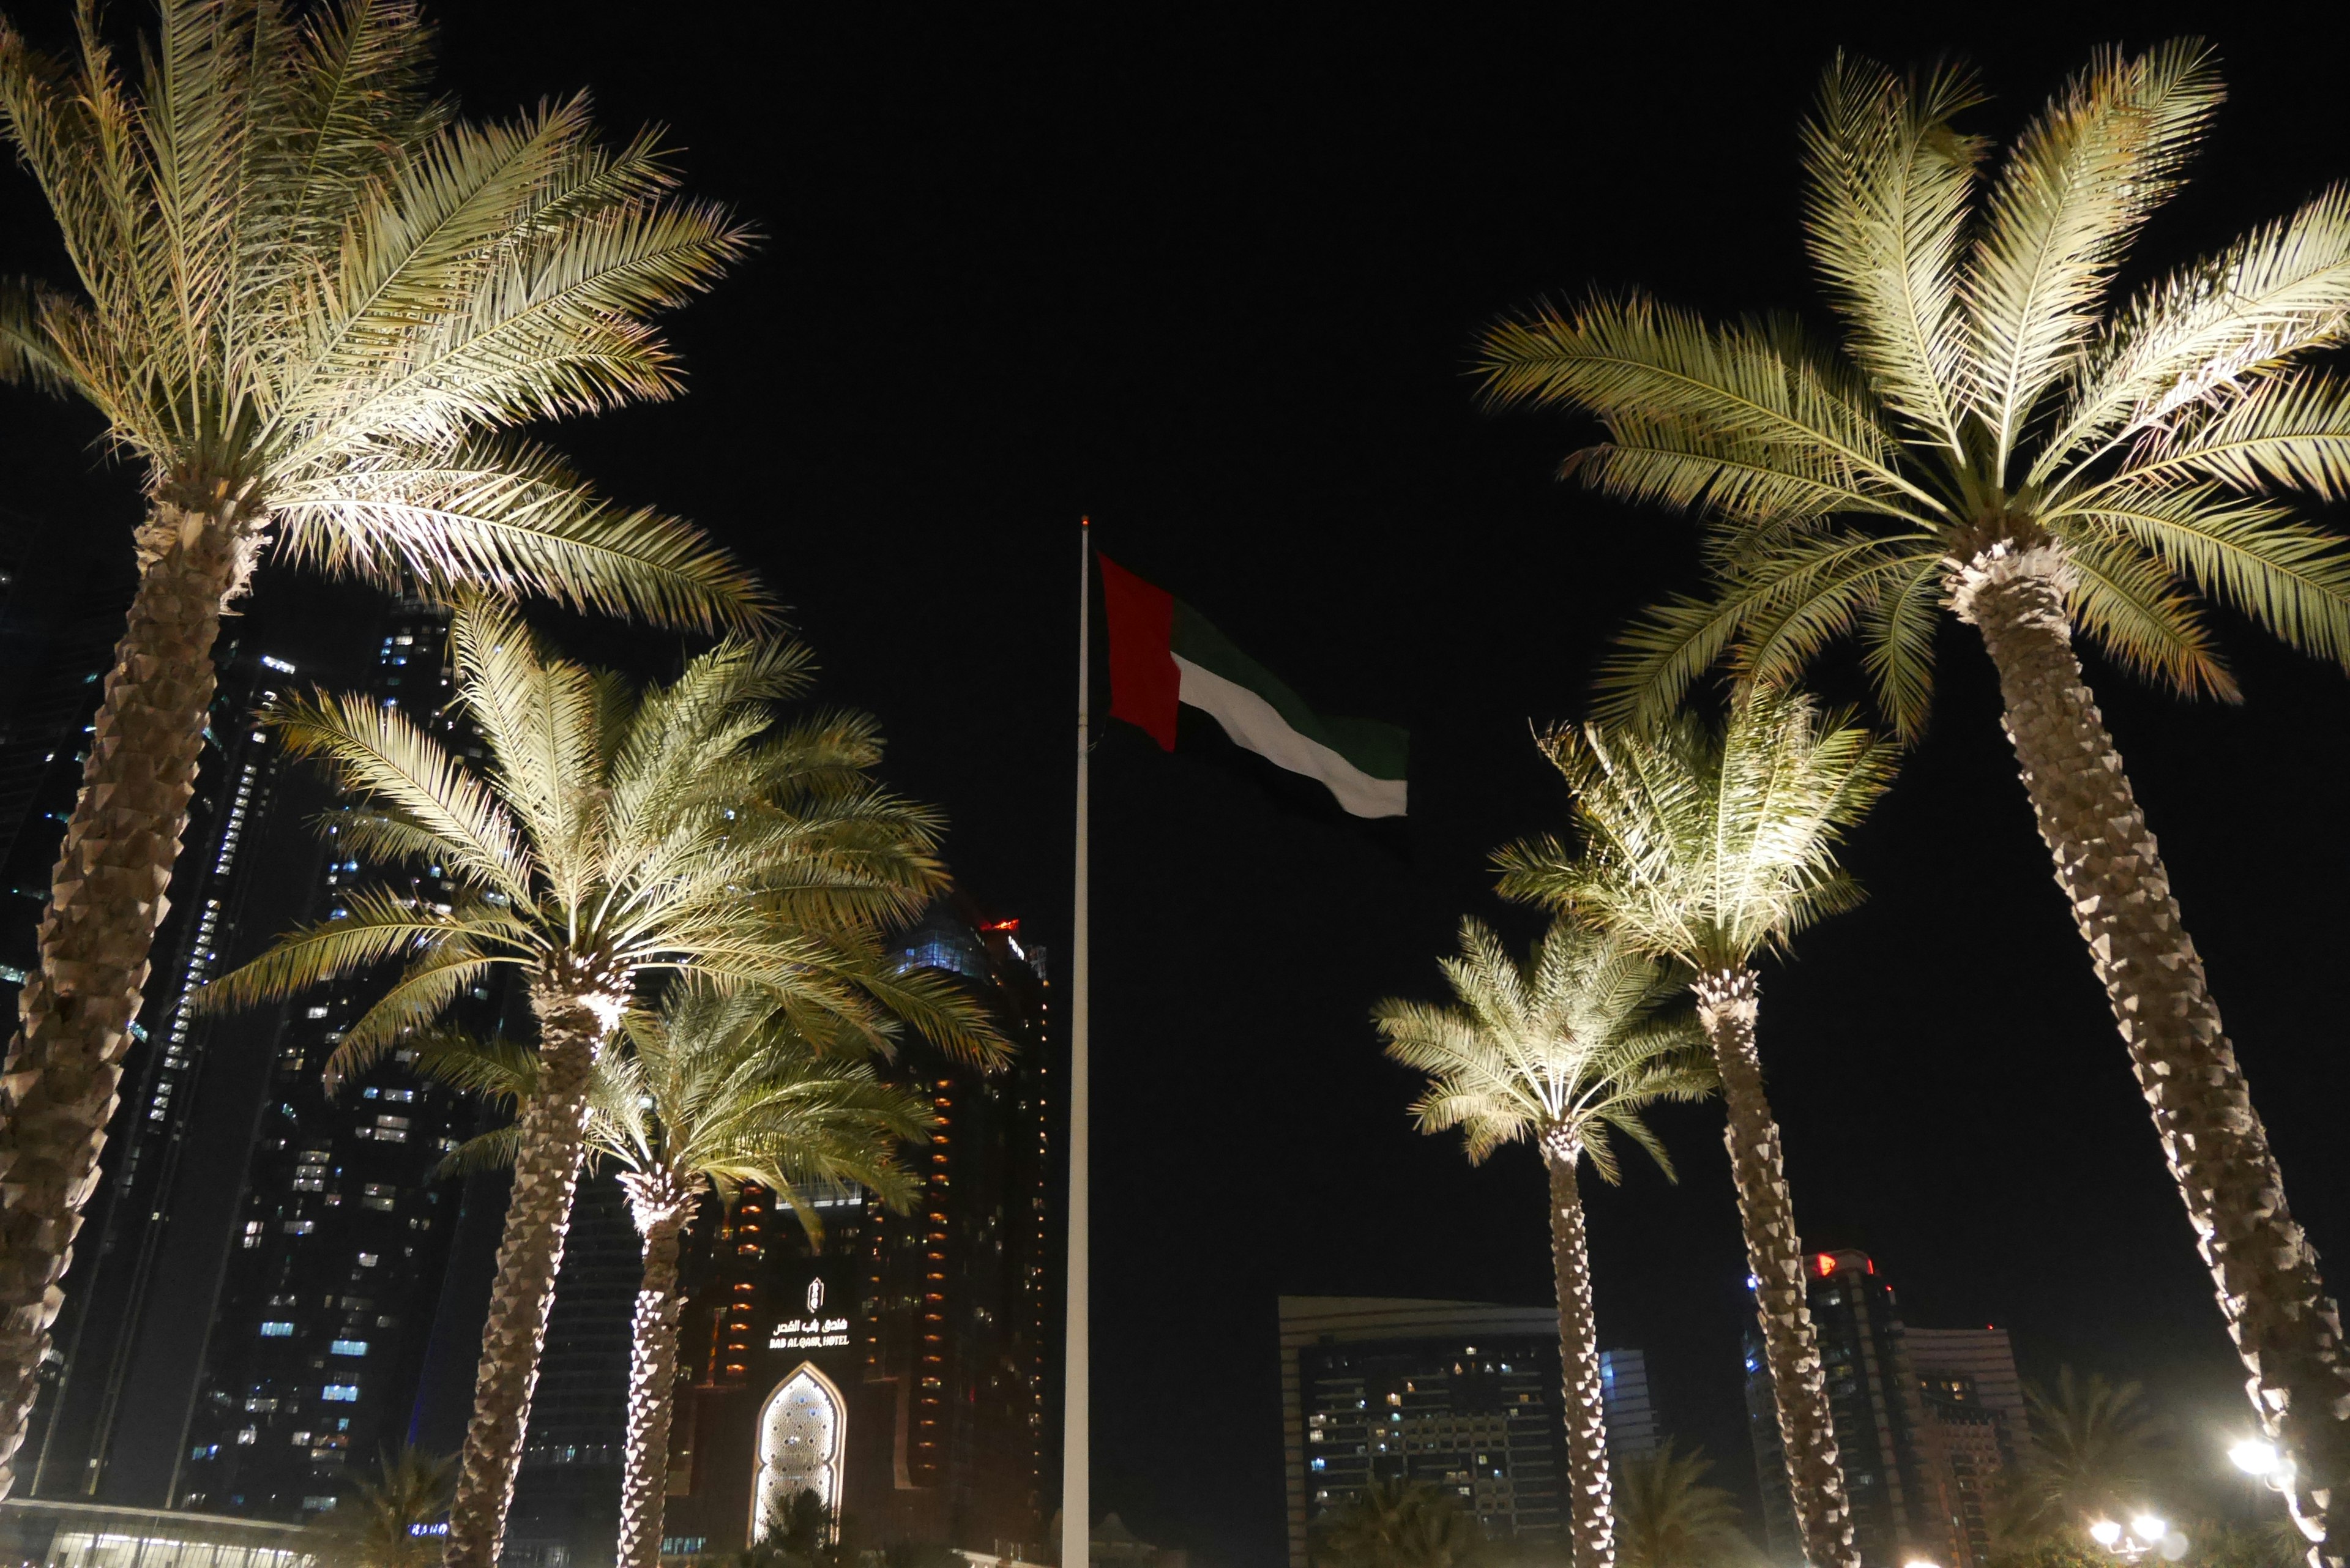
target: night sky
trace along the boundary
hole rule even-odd
[[[1801,264],[1794,130],[1822,64],[1841,46],[1904,64],[1965,55],[1998,94],[1973,125],[2004,137],[2109,30],[2046,7],[1707,21],[1677,5],[1519,16],[1166,7],[936,16],[885,6],[629,6],[468,0],[442,5],[450,82],[476,114],[592,85],[608,127],[669,122],[698,192],[734,202],[768,236],[756,258],[674,323],[693,376],[688,398],[555,434],[614,492],[700,519],[767,572],[826,667],[825,694],[882,716],[894,783],[951,813],[952,865],[973,898],[1066,955],[1076,517],[1090,513],[1103,550],[1190,602],[1324,711],[1394,720],[1413,731],[1412,815],[1405,828],[1366,832],[1221,742],[1163,755],[1139,731],[1113,728],[1094,772],[1097,1506],[1220,1568],[1272,1568],[1283,1550],[1274,1298],[1284,1292],[1547,1302],[1550,1263],[1537,1160],[1518,1149],[1479,1169],[1406,1123],[1412,1078],[1379,1059],[1366,1012],[1385,993],[1438,994],[1435,961],[1472,910],[1525,939],[1537,924],[1491,894],[1492,848],[1562,821],[1563,797],[1527,727],[1577,715],[1607,639],[1642,601],[1695,580],[1688,521],[1624,510],[1555,483],[1557,460],[1591,433],[1554,417],[1482,415],[1463,372],[1480,325],[1544,293],[1636,283],[1716,312],[1821,306]],[[2149,1382],[2202,1448],[2241,1415],[2238,1371],[2100,991],[2049,876],[1973,633],[1946,624],[1934,728],[1847,856],[1872,902],[1818,929],[1766,974],[1761,1038],[1806,1243],[1869,1251],[1918,1325],[2011,1327],[2027,1375],[2070,1365]],[[2090,664],[2284,1167],[2297,1214],[2341,1274],[2350,1267],[2350,1158],[2334,1135],[2350,1070],[2327,990],[2343,970],[2345,681],[2230,624],[2246,706],[2187,705]],[[1648,1352],[1665,1421],[1751,1492],[1737,1353],[1745,1273],[1715,1106],[1662,1114],[1680,1186],[1641,1168],[1590,1199],[1601,1342]],[[2332,53],[2233,6],[2177,20],[2133,7],[2128,43],[2202,29],[2220,46],[2233,94],[2196,183],[2149,231],[2140,258],[2181,261],[2350,172],[2350,134]],[[130,482],[76,448],[87,426],[14,400],[28,494],[128,518]],[[346,599],[273,575],[256,616],[325,643]],[[17,231],[8,259],[47,265]]]

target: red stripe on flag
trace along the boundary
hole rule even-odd
[[[1167,751],[1176,744],[1180,676],[1171,654],[1172,596],[1120,567],[1097,552],[1101,570],[1107,622],[1112,684],[1111,717],[1125,720],[1145,730]]]

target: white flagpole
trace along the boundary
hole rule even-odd
[[[1070,1046],[1066,1331],[1061,1568],[1088,1568],[1090,1538],[1088,912],[1088,758],[1090,740],[1090,519],[1081,519],[1074,912],[1068,1018]]]

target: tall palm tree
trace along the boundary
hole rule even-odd
[[[1461,926],[1460,956],[1441,961],[1457,1007],[1389,999],[1372,1014],[1391,1058],[1430,1075],[1430,1086],[1411,1108],[1421,1131],[1463,1130],[1472,1164],[1512,1142],[1534,1142],[1547,1168],[1572,1502],[1572,1537],[1576,1568],[1607,1568],[1615,1557],[1605,1409],[1578,1169],[1586,1158],[1603,1181],[1621,1179],[1610,1134],[1621,1134],[1672,1175],[1669,1158],[1641,1115],[1657,1101],[1700,1099],[1718,1083],[1700,1056],[1707,1041],[1693,1019],[1660,1011],[1686,987],[1684,979],[1622,937],[1557,920],[1521,966],[1492,930],[1472,919]]]
[[[592,1066],[648,975],[690,969],[715,984],[769,994],[786,1018],[885,1044],[898,1017],[964,1054],[989,1058],[1001,1047],[976,1007],[931,974],[898,974],[880,950],[879,930],[921,909],[944,885],[934,814],[882,792],[868,776],[880,746],[870,721],[837,713],[782,724],[775,705],[806,685],[806,657],[799,648],[730,641],[689,663],[676,681],[639,693],[619,678],[554,657],[508,607],[473,600],[452,621],[458,711],[487,745],[487,771],[477,777],[401,710],[356,695],[282,698],[263,714],[291,754],[322,759],[358,802],[335,826],[354,854],[436,863],[463,890],[452,907],[425,905],[390,890],[356,890],[327,922],[297,930],[208,992],[221,1006],[280,997],[400,958],[404,971],[347,1032],[328,1065],[330,1080],[348,1076],[503,965],[521,972],[537,1024],[540,1085],[517,1121],[516,1163],[450,1536],[451,1568],[488,1568],[497,1555],[585,1140]]]
[[[265,556],[388,585],[536,594],[688,628],[748,627],[772,612],[748,576],[681,520],[600,500],[550,452],[504,434],[524,422],[672,395],[680,371],[650,317],[706,287],[743,247],[746,232],[718,207],[679,200],[668,154],[649,133],[613,150],[598,143],[583,98],[495,126],[460,123],[429,89],[431,39],[411,0],[343,0],[293,14],[284,0],[164,0],[134,88],[116,64],[94,5],[79,5],[75,59],[47,61],[0,19],[0,132],[39,186],[61,232],[72,287],[0,278],[0,381],[26,381],[88,402],[142,480],[147,516],[131,539],[140,581],[99,709],[0,1087],[0,1496],[7,1490],[83,1201],[89,1189],[186,816],[214,673],[210,657],[223,616]]]
[[[910,1208],[919,1185],[896,1159],[900,1142],[925,1140],[933,1116],[927,1101],[878,1078],[867,1060],[819,1049],[762,993],[681,982],[671,986],[657,1014],[632,1011],[622,1025],[624,1044],[599,1056],[590,1091],[589,1156],[616,1165],[643,1244],[643,1276],[636,1304],[617,1561],[620,1568],[656,1568],[660,1550],[683,1294],[678,1286],[681,1238],[708,1192],[728,1200],[743,1183],[758,1184],[781,1195],[820,1246],[821,1219],[802,1199],[806,1188],[861,1186],[895,1210]],[[526,1103],[538,1089],[538,1057],[505,1041],[442,1040],[422,1054],[420,1066],[430,1075],[510,1106]],[[471,1140],[459,1163],[513,1162],[517,1130],[510,1126]]]
[[[1740,1568],[1762,1560],[1742,1528],[1740,1509],[1731,1492],[1704,1481],[1712,1466],[1700,1449],[1679,1452],[1669,1438],[1651,1455],[1620,1459],[1617,1464],[1618,1557],[1624,1568]]]
[[[1891,783],[1891,745],[1795,692],[1761,686],[1745,693],[1719,731],[1685,712],[1648,732],[1565,726],[1544,736],[1543,746],[1571,788],[1579,853],[1553,837],[1512,846],[1500,856],[1503,892],[1577,915],[1686,968],[1723,1088],[1730,1152],[1767,1361],[1775,1388],[1792,1493],[1807,1560],[1817,1568],[1851,1568],[1849,1501],[1841,1473],[1815,1334],[1808,1317],[1804,1257],[1755,1044],[1760,987],[1754,962],[1817,919],[1856,903],[1859,891],[1835,865],[1835,844]]]
[[[1882,705],[1906,736],[1924,723],[1939,608],[1976,628],[1998,672],[2010,738],[2062,886],[2107,993],[2264,1426],[2294,1460],[2291,1503],[2306,1532],[2339,1563],[2326,1520],[2350,1498],[2350,1376],[2334,1303],[2326,1294],[2118,753],[2087,688],[2074,642],[2083,634],[2126,669],[2183,693],[2236,697],[2196,596],[2216,597],[2302,650],[2350,666],[2350,551],[2286,499],[2350,494],[2350,381],[2309,366],[2312,354],[2350,339],[2350,186],[2332,186],[2296,211],[2116,302],[2113,283],[2133,240],[2173,191],[2222,96],[2210,50],[2184,40],[2135,56],[2102,51],[2022,134],[1979,198],[1986,144],[1952,125],[1982,95],[1964,70],[1907,77],[1841,56],[1829,68],[1804,137],[1809,249],[1844,332],[1840,351],[1782,317],[1720,327],[1636,295],[1538,311],[1492,328],[1482,350],[1489,397],[1594,413],[1609,437],[1568,464],[1606,493],[1702,514],[1711,579],[1702,595],[1671,600],[1637,628],[1608,680],[1614,713],[1658,714],[1717,660],[1746,679],[1788,679],[1835,639],[1855,635]]]

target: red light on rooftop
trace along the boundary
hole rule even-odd
[[[983,922],[979,929],[985,931],[1018,932],[1021,922],[1017,918],[992,922]]]
[[[1835,1270],[1835,1254],[1824,1252],[1815,1255],[1813,1261],[1814,1269],[1818,1277],[1825,1278],[1832,1276]]]

